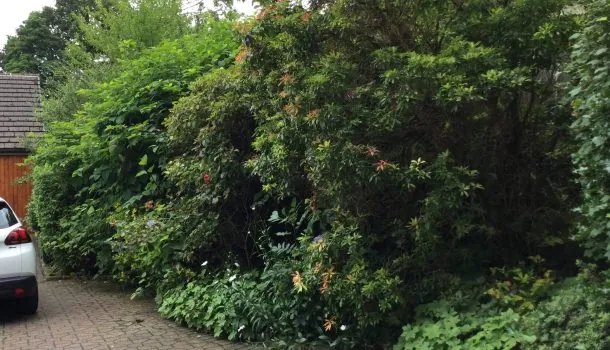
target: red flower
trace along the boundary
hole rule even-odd
[[[390,165],[390,163],[384,160],[380,160],[380,161],[374,164],[375,166],[376,164],[376,171],[380,172],[384,170],[386,166]]]
[[[312,13],[311,12],[307,12],[303,14],[302,18],[302,22],[305,23],[309,22],[312,17]]]
[[[372,157],[376,156],[380,151],[375,147],[373,146],[367,146],[367,154]]]
[[[211,182],[211,178],[209,174],[207,173],[205,173],[203,177],[203,180],[206,185],[210,184]]]
[[[319,109],[314,109],[310,111],[309,112],[307,115],[306,120],[313,120],[317,118],[320,114],[321,110]]]
[[[264,9],[260,11],[259,11],[256,16],[255,18],[258,20],[260,20],[264,19],[267,15],[269,11],[268,9]]]
[[[237,63],[241,63],[245,62],[248,55],[248,48],[242,45],[242,47],[238,53],[235,58],[235,60]]]
[[[290,75],[291,74],[285,73],[280,79],[281,82],[286,84],[293,83],[295,80],[294,76]]]
[[[283,110],[290,114],[291,115],[296,115],[299,111],[299,106],[296,104],[295,104],[292,103],[285,106],[284,106]]]

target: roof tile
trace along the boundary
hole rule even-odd
[[[25,148],[22,141],[25,137],[32,132],[37,133],[43,132],[43,125],[36,117],[36,110],[40,104],[39,77],[34,75],[13,75],[0,73],[0,148],[4,151],[10,150],[21,151]]]

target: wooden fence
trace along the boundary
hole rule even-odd
[[[27,167],[21,166],[19,164],[23,163],[26,157],[25,155],[0,155],[0,197],[4,198],[15,211],[21,220],[25,218],[27,205],[31,195],[32,188],[31,183],[18,184],[17,181],[29,172],[28,171]]]

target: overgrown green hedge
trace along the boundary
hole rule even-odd
[[[583,192],[583,200],[576,210],[579,215],[576,238],[586,250],[584,255],[601,264],[600,270],[594,265],[580,265],[582,272],[575,278],[570,278],[553,285],[555,278],[549,270],[541,279],[531,272],[517,269],[509,274],[503,273],[494,287],[486,291],[491,300],[482,298],[481,290],[464,298],[461,289],[456,296],[446,297],[434,303],[421,306],[414,322],[405,327],[396,349],[448,349],[471,348],[502,349],[605,349],[610,347],[610,308],[608,302],[608,272],[603,269],[608,267],[603,261],[608,260],[608,198],[607,191],[608,170],[605,158],[608,151],[607,142],[608,91],[610,86],[607,82],[610,43],[607,38],[610,9],[608,2],[592,0],[564,9],[564,12],[578,14],[582,29],[571,36],[571,62],[562,67],[573,80],[567,84],[572,85],[565,95],[565,99],[572,102],[574,108],[572,130],[579,148],[573,154],[576,173]]]
[[[570,275],[580,251],[569,239],[580,192],[573,180],[570,155],[578,147],[569,136],[572,109],[565,102],[565,85],[560,78],[570,54],[570,38],[582,23],[563,0],[514,1],[353,1],[313,1],[309,9],[289,2],[266,2],[256,17],[241,21],[204,15],[194,33],[141,52],[135,50],[118,62],[96,63],[71,78],[42,106],[48,131],[31,157],[35,189],[29,217],[40,229],[45,257],[61,270],[108,274],[158,298],[161,314],[187,325],[233,339],[276,342],[280,347],[303,343],[357,348],[392,345],[408,322],[398,347],[465,348],[508,348],[543,343],[555,332],[542,324],[545,313],[558,309],[557,298],[546,301],[555,279],[549,269]],[[468,291],[462,282],[479,277],[469,305],[443,301],[427,304],[438,298]],[[598,336],[606,315],[602,312],[592,321],[572,319],[585,331]],[[601,298],[594,290],[573,304],[589,311]],[[79,99],[68,99],[80,74],[98,77],[79,86]],[[527,320],[536,333],[511,331]],[[112,74],[104,79],[95,74],[107,64]],[[71,109],[58,108],[63,100],[71,102]],[[556,293],[574,294],[571,286]],[[527,272],[544,261],[540,271]]]
[[[189,83],[206,71],[229,66],[232,62],[237,43],[229,21],[209,20],[209,33],[190,35],[174,41],[169,41],[144,53],[140,58],[122,61],[114,70],[113,76],[79,86],[85,79],[67,80],[66,85],[75,84],[82,99],[75,101],[69,100],[76,89],[67,87],[58,91],[51,100],[45,102],[43,111],[47,132],[39,142],[30,162],[34,165],[33,177],[34,189],[30,212],[33,225],[39,227],[45,256],[59,267],[68,270],[93,269],[102,273],[112,273],[115,269],[110,240],[116,230],[110,217],[115,210],[127,210],[148,200],[163,196],[172,185],[164,180],[163,167],[172,153],[164,146],[165,134],[163,122],[175,102],[187,91]],[[88,69],[82,74],[96,76],[101,68],[99,64]],[[72,104],[67,111],[54,107],[67,100]],[[62,112],[74,114],[65,116]]]
[[[610,40],[606,34],[610,28],[610,5],[603,1],[589,1],[586,8],[587,16],[584,30],[573,35],[574,43],[572,54],[572,71],[576,84],[569,93],[575,110],[575,120],[572,126],[580,147],[574,154],[574,162],[578,180],[582,187],[584,199],[578,210],[584,218],[578,229],[578,236],[587,249],[587,255],[596,259],[606,260],[610,258],[610,223],[608,219],[610,204],[608,149],[608,122],[610,107],[608,77],[610,65]]]

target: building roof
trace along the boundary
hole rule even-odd
[[[36,116],[36,110],[40,104],[40,96],[39,77],[31,75],[13,75],[0,73],[0,153],[22,153],[27,152],[24,142],[25,136],[31,133],[39,133],[43,132],[43,126]]]

